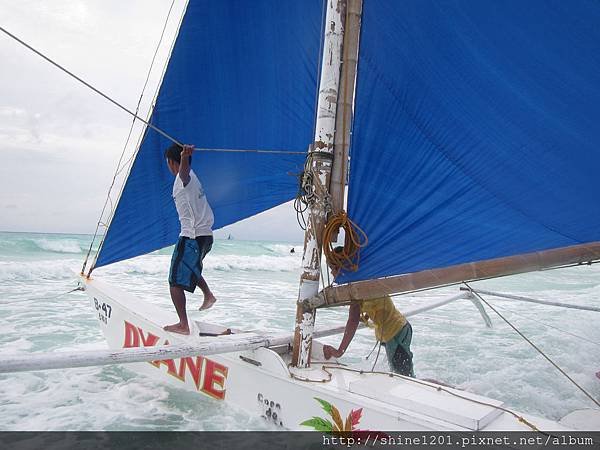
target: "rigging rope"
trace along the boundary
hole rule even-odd
[[[115,183],[118,176],[122,170],[132,159],[136,152],[132,156],[122,167],[121,165],[135,125],[137,115],[139,111],[142,100],[152,72],[153,67],[165,33],[175,0],[172,0],[154,53],[146,77],[145,81],[140,94],[134,115],[124,146],[117,164],[116,170],[108,190],[107,197],[101,212],[100,217],[82,267],[81,274],[84,274],[92,250],[101,225],[105,223],[102,220],[108,204],[110,202],[111,218],[114,212],[114,207],[111,196],[110,196]]]
[[[315,195],[313,182],[312,159],[312,151],[309,151],[305,161],[303,171],[297,174],[298,180],[298,191],[293,205],[297,216],[297,221],[301,229],[305,231],[307,227],[307,222],[304,214],[315,201]]]
[[[325,227],[323,234],[323,248],[326,258],[328,264],[332,269],[335,274],[342,270],[347,270],[354,271],[358,270],[360,254],[360,249],[364,247],[368,244],[368,238],[365,232],[348,217],[346,211],[342,211],[330,217]],[[341,228],[345,230],[344,245],[341,251],[336,246],[334,249],[334,242],[331,242],[333,236],[338,234]]]
[[[166,138],[174,143],[181,145],[177,140],[147,121],[138,116],[133,112],[109,96],[82,79],[61,65],[28,44],[2,27],[0,25],[0,30],[13,39],[50,63],[84,85],[104,98],[119,108],[156,131]]]
[[[560,328],[542,321],[533,318],[519,313],[509,308],[496,306],[498,309],[507,311],[512,313],[526,320],[530,320],[538,323],[543,325],[547,327],[579,339],[595,345],[600,347],[600,343],[579,335]]]
[[[147,120],[142,118],[138,115],[123,105],[67,69],[63,66],[25,42],[4,28],[0,26],[0,30],[8,36],[56,67],[85,86],[98,94],[122,110],[130,115],[136,120],[140,121],[173,143],[183,146],[181,142]],[[280,150],[244,149],[218,149],[200,148],[195,151],[226,152],[255,153],[296,154],[306,154],[304,152]]]
[[[546,434],[542,431],[538,429],[535,425],[528,421],[523,417],[504,407],[481,401],[476,400],[459,394],[441,386],[433,386],[429,383],[414,378],[401,375],[392,372],[378,371],[367,371],[339,366],[323,365],[322,369],[331,375],[327,369],[331,369],[344,370],[361,374],[375,374],[386,375],[392,377],[402,378],[403,380],[415,383],[432,388],[439,392],[443,392],[468,401],[500,410],[509,414],[516,418],[520,422],[526,425],[534,431],[540,432]]]
[[[304,151],[275,150],[261,149],[235,149],[213,148],[195,148],[194,151],[209,152],[239,153],[251,153],[274,154],[285,154],[304,155],[308,154]]]
[[[472,295],[476,296],[477,298],[488,306],[493,311],[516,332],[539,353],[570,381],[593,402],[600,408],[600,402],[596,399],[574,380],[561,368],[551,359],[538,347],[521,332],[511,323],[498,311],[489,303],[485,300],[465,282],[465,286],[468,288]]]
[[[82,291],[86,290],[81,286],[79,286],[73,289],[53,296],[45,297],[35,297],[31,299],[27,299],[27,301],[49,300],[53,300],[69,294],[78,291]]]
[[[168,62],[175,46],[176,40],[174,39],[171,44],[168,54],[169,54],[164,63],[159,83],[157,83],[152,99],[153,99],[147,113],[147,120],[150,121],[161,86],[168,67]],[[139,135],[135,150],[127,161],[122,166],[117,172],[120,173],[127,168],[127,179],[139,153],[142,142],[147,132],[148,128],[147,128]],[[97,261],[108,233],[104,233],[101,240],[93,262],[88,272],[87,276],[89,277],[96,266]],[[111,203],[111,212],[108,220],[104,225],[107,230],[112,222],[115,213],[116,213],[109,190],[108,197]],[[177,27],[177,33],[181,28],[189,2],[187,0],[186,3],[182,10]],[[121,199],[126,183],[123,182],[118,196],[117,207]],[[151,63],[150,70],[153,68]]]

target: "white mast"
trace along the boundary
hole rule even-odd
[[[314,142],[310,148],[308,169],[313,173],[314,200],[309,207],[309,218],[305,235],[303,259],[303,271],[300,281],[296,319],[292,365],[299,368],[305,368],[309,366],[313,331],[315,320],[315,310],[306,308],[302,302],[318,294],[319,287],[322,247],[322,236],[328,213],[331,209],[331,200],[328,192],[334,155],[336,115],[339,94],[340,72],[342,60],[343,31],[343,23],[346,11],[346,0],[327,0],[323,50]]]

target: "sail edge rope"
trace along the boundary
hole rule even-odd
[[[114,205],[111,197],[111,193],[117,178],[125,166],[127,166],[135,154],[122,165],[123,159],[129,143],[135,124],[136,118],[134,117],[131,124],[124,146],[118,161],[116,170],[108,190],[107,197],[104,204],[91,242],[80,273],[84,275],[86,267],[99,231],[100,226],[106,226],[102,219],[106,210],[106,207],[110,201],[111,217],[114,213]],[[136,106],[135,115],[137,116],[151,75],[158,52],[162,44],[163,39],[171,14],[175,1],[176,0],[172,0],[155,50],[151,62]]]
[[[183,146],[181,142],[147,120],[139,116],[105,93],[95,87],[70,71],[63,66],[33,47],[4,28],[0,25],[0,30],[8,36],[20,44],[44,59],[48,62],[56,67],[85,86],[98,94],[116,106],[136,119],[160,134],[165,138],[178,145]],[[260,153],[293,154],[307,154],[303,151],[273,150],[261,149],[236,149],[214,148],[199,148],[195,151],[218,152]]]

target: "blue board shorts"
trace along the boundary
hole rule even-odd
[[[412,326],[408,321],[401,330],[389,341],[384,344],[390,368],[393,372],[406,376],[414,377],[413,360],[413,355],[410,349],[410,346],[412,338]]]
[[[203,260],[206,255],[212,249],[213,240],[213,236],[199,236],[194,239],[186,237],[180,237],[176,245],[172,256],[169,274],[169,282],[170,286],[180,287],[189,292],[194,292],[201,275],[203,267]]]

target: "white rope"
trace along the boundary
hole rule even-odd
[[[173,39],[168,53],[169,57],[165,61],[163,65],[160,81],[156,86],[154,93],[152,97],[153,100],[147,113],[147,122],[151,118],[162,83],[168,67],[168,63],[177,39]],[[126,179],[127,179],[140,151],[142,142],[148,129],[147,127],[139,136],[134,151],[130,157],[123,165],[119,171],[119,175],[126,167],[127,171]],[[111,198],[111,211],[108,219],[104,225],[107,231],[111,224],[122,196],[126,183],[124,182],[121,186],[118,197],[117,205],[114,207]],[[89,277],[94,269],[108,233],[105,233],[102,239],[95,255],[94,260],[88,272],[87,276]],[[187,1],[183,9],[177,27],[177,34],[183,22],[189,1]],[[156,50],[157,53],[160,45],[160,40]],[[109,199],[110,197],[110,189],[109,191]]]
[[[301,155],[305,155],[308,153],[305,151],[300,151],[278,150],[252,149],[235,149],[213,148],[196,148],[193,150],[200,152],[213,152],[236,153],[251,153],[274,154],[288,154]]]
[[[144,123],[169,140],[180,145],[182,145],[177,140],[149,122],[138,116],[133,112],[103,92],[96,88],[61,65],[34,48],[8,31],[0,26],[0,30],[13,39],[64,72],[113,104],[136,119]]]
[[[534,299],[528,297],[501,293],[483,290],[481,289],[472,289],[471,292],[482,294],[489,295],[496,297],[509,299],[546,305],[553,306],[583,310],[589,311],[600,312],[600,307],[595,307],[583,305],[565,303]],[[465,288],[461,288],[461,290],[465,290]]]
[[[587,338],[568,331],[547,323],[531,317],[519,313],[509,308],[496,306],[498,308],[502,310],[507,311],[516,315],[526,320],[530,320],[531,321],[536,322],[547,327],[587,342],[595,345],[600,347],[600,343],[591,340]]]
[[[132,122],[122,151],[118,161],[116,170],[108,190],[107,197],[102,209],[99,220],[82,267],[81,273],[84,273],[98,233],[101,225],[104,225],[102,219],[106,210],[108,203],[110,203],[110,216],[112,216],[114,212],[114,207],[111,196],[111,193],[117,178],[122,170],[121,164],[123,160],[127,147],[129,143],[144,94],[148,84],[157,55],[161,45],[175,1],[176,0],[172,0],[171,4],[166,17],[160,36],[147,73],[145,81],[140,94]],[[122,166],[124,167],[133,159],[131,158]]]
[[[560,367],[538,347],[520,331],[497,310],[492,305],[482,298],[480,294],[472,290],[470,286],[466,283],[464,283],[471,293],[488,306],[493,311],[528,343],[543,357],[551,364],[562,374],[585,395],[600,408],[600,402],[596,399],[574,380]]]

